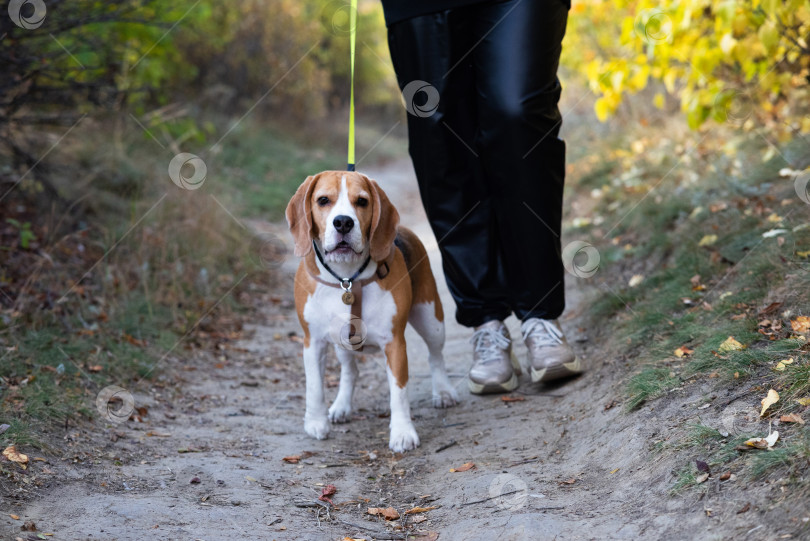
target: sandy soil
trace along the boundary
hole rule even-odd
[[[36,533],[19,531],[23,521],[34,521],[39,532],[55,533],[50,539],[206,539],[401,539],[410,538],[437,539],[773,539],[797,533],[808,504],[797,502],[795,515],[768,504],[783,497],[776,482],[747,486],[743,480],[707,480],[707,490],[670,497],[674,470],[697,457],[655,451],[656,443],[674,440],[696,416],[719,419],[728,406],[723,392],[699,383],[632,413],[623,413],[621,378],[627,374],[629,359],[607,347],[599,329],[583,329],[582,318],[594,286],[571,276],[567,285],[569,307],[561,322],[589,369],[586,375],[558,386],[534,386],[524,378],[514,401],[469,395],[465,379],[470,354],[469,331],[448,320],[445,356],[463,402],[456,408],[439,410],[432,408],[426,347],[410,328],[408,334],[412,411],[422,444],[418,450],[400,455],[388,451],[387,387],[380,357],[366,357],[362,363],[352,422],[334,426],[329,440],[315,441],[303,432],[304,384],[299,327],[292,306],[292,273],[297,263],[292,257],[283,263],[281,286],[245,338],[214,351],[197,351],[186,366],[176,367],[177,382],[134,389],[136,405],[149,408],[145,419],[115,425],[99,420],[95,430],[71,430],[65,435],[68,452],[62,457],[49,457],[46,466],[54,473],[33,499],[7,500],[0,505],[0,533],[3,539],[38,539]],[[436,245],[423,216],[409,163],[403,162],[367,171],[381,182],[403,215],[403,222],[425,239],[449,315],[454,309],[441,275]],[[368,507],[394,507],[402,517],[389,521],[367,514]],[[328,370],[328,398],[335,395],[339,368],[332,358]],[[329,483],[337,488],[330,505],[316,499]],[[518,356],[524,355],[516,320],[509,321]],[[282,224],[258,224],[286,237]],[[450,472],[470,461],[476,466],[464,472]],[[433,507],[429,511],[405,515],[412,507]],[[295,465],[281,458],[300,454]],[[743,406],[755,407],[756,399],[749,397]],[[736,513],[750,503],[748,512]]]

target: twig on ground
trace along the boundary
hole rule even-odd
[[[512,463],[506,466],[506,468],[509,468],[529,463],[538,461],[540,460],[540,456],[535,456],[524,460]]]
[[[484,499],[470,502],[465,502],[460,505],[471,505],[483,503],[499,498],[520,492],[524,489],[517,489],[511,491],[500,494],[496,496],[492,496]]]
[[[447,449],[455,445],[457,445],[457,440],[453,440],[448,443],[436,449],[435,453],[438,453]]]

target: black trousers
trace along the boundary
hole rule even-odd
[[[413,99],[408,115],[409,147],[427,216],[438,240],[448,286],[456,302],[458,323],[473,327],[493,319],[503,319],[512,313],[522,320],[530,317],[557,318],[565,308],[560,238],[566,145],[558,137],[561,120],[558,104],[561,88],[556,75],[569,6],[564,0],[513,0],[483,3],[404,20],[388,28],[389,47],[400,87],[406,100]],[[412,96],[413,81],[423,81],[432,85]]]

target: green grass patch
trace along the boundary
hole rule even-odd
[[[642,371],[630,378],[627,386],[629,397],[626,407],[629,410],[635,409],[644,402],[657,397],[669,390],[675,387],[679,384],[678,378],[673,376],[669,368],[645,367]]]

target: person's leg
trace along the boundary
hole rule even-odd
[[[565,143],[558,138],[561,120],[558,104],[561,88],[556,74],[567,20],[568,4],[560,0],[512,0],[482,6],[476,10],[474,34],[480,41],[470,56],[474,65],[478,104],[479,129],[476,144],[480,151],[486,182],[492,191],[492,205],[506,278],[511,290],[510,306],[520,320],[535,318],[556,319],[564,309],[563,266],[561,260],[560,237],[565,159]]]
[[[498,257],[498,240],[494,224],[492,198],[478,159],[478,151],[473,147],[478,122],[474,75],[470,56],[466,56],[474,45],[468,9],[448,11],[414,18],[394,24],[388,29],[390,50],[400,88],[405,90],[412,81],[423,81],[433,86],[439,94],[438,108],[432,113],[408,114],[409,148],[416,172],[423,204],[441,251],[446,280],[457,306],[456,318],[462,325],[474,327],[491,320],[502,320],[511,313],[503,268]],[[416,105],[423,105],[428,96],[422,92],[413,96]]]
[[[475,72],[478,96],[480,128],[477,141],[487,182],[493,187],[500,187],[493,199],[501,255],[507,278],[512,287],[511,308],[522,321],[521,331],[529,353],[529,366],[532,382],[547,381],[577,374],[583,371],[580,362],[568,344],[556,319],[564,309],[563,265],[561,259],[560,238],[565,160],[565,144],[557,137],[562,119],[558,107],[561,88],[556,75],[567,18],[568,4],[560,0],[511,0],[481,7],[476,15],[475,34],[481,41],[474,53]]]

